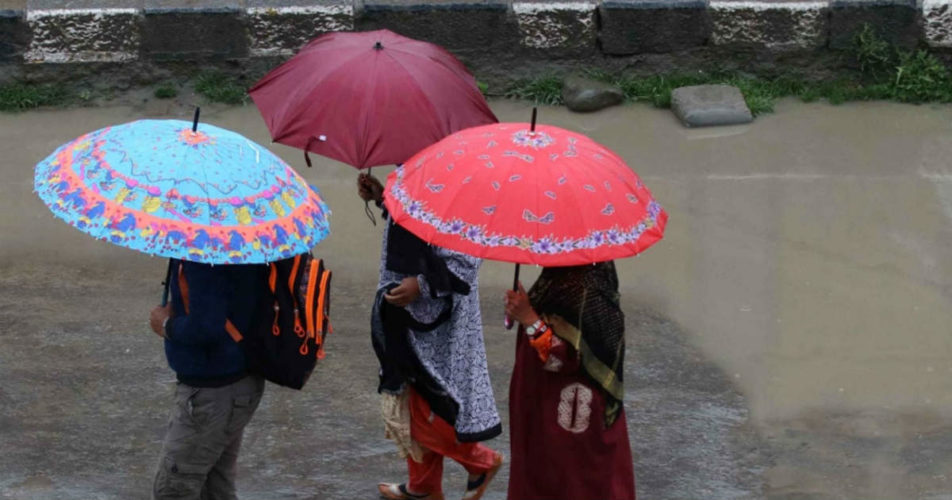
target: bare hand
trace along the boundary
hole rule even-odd
[[[417,277],[407,277],[402,280],[400,285],[392,289],[389,293],[383,296],[389,303],[399,307],[404,307],[416,300],[421,294],[419,283]]]
[[[372,201],[376,203],[382,202],[383,198],[383,193],[384,187],[377,178],[365,173],[360,173],[357,178],[358,192],[359,197],[365,201]]]
[[[153,331],[159,336],[163,338],[166,337],[163,325],[166,319],[172,317],[172,311],[171,304],[164,306],[157,306],[153,308],[150,314],[150,325]]]
[[[539,319],[538,315],[531,305],[526,292],[521,282],[518,282],[518,291],[507,290],[505,298],[505,308],[507,316],[525,326],[531,325]]]

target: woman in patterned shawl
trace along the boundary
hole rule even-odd
[[[378,292],[372,319],[373,346],[381,362],[380,384],[388,433],[397,443],[407,460],[409,480],[402,484],[382,483],[377,486],[382,497],[395,500],[442,500],[443,457],[448,457],[460,463],[470,474],[463,496],[464,500],[479,500],[501,465],[504,457],[481,443],[501,433],[501,425],[490,381],[482,333],[477,280],[481,260],[427,244],[388,219],[384,234]],[[359,193],[362,199],[381,204],[383,188],[375,178],[362,174],[358,180]]]
[[[528,295],[519,284],[519,292],[508,290],[505,301],[507,314],[520,323],[514,368],[510,388],[511,468],[508,495],[509,500],[635,500],[635,488],[632,458],[623,407],[624,317],[619,305],[618,278],[612,261],[590,265],[545,268]]]

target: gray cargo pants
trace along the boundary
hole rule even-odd
[[[153,488],[153,499],[158,500],[175,500],[236,500],[235,485],[236,464],[244,429],[258,406],[264,390],[264,379],[258,376],[248,376],[232,384],[216,388],[198,388],[179,383],[176,388],[175,403],[164,442],[160,461]]]

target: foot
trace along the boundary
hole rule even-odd
[[[391,483],[379,483],[378,490],[382,498],[390,500],[444,500],[444,495],[440,492],[426,494],[409,492],[405,483],[401,484]]]
[[[493,465],[484,473],[478,476],[474,480],[471,475],[468,482],[466,491],[463,496],[463,500],[479,500],[483,495],[487,489],[489,484],[502,466],[504,459],[500,453],[495,453]]]

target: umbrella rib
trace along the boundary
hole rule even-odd
[[[398,64],[414,83],[416,83],[418,89],[420,89],[420,93],[423,97],[423,100],[429,105],[431,113],[429,114],[432,116],[439,116],[438,110],[434,103],[430,99],[428,95],[423,90],[423,86],[419,80],[416,77],[415,73],[407,68],[402,61],[388,54],[395,63]],[[439,137],[434,143],[442,139],[444,137]],[[456,130],[449,130],[451,135]],[[445,136],[450,134],[446,134]]]

